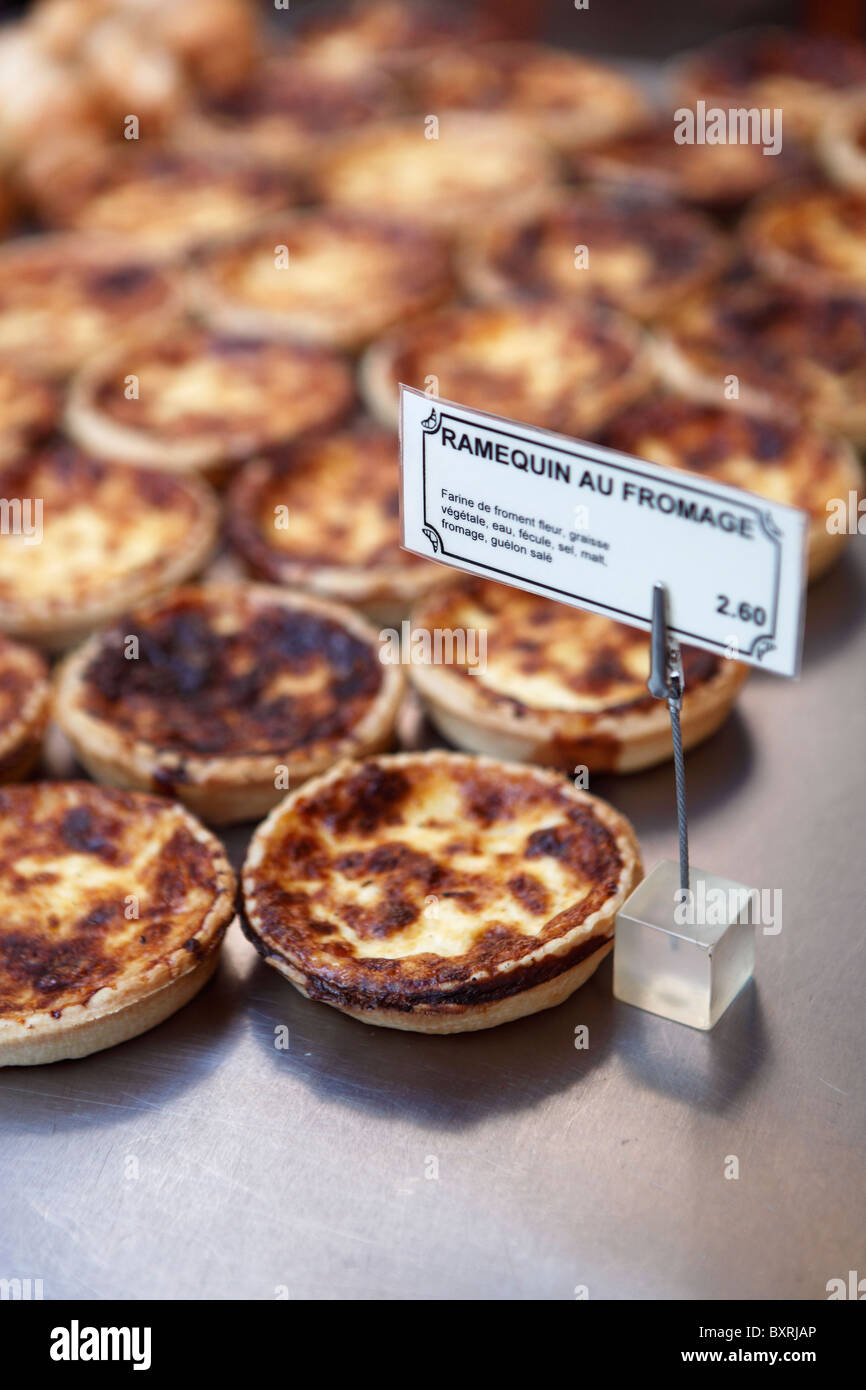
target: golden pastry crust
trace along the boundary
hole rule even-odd
[[[667,706],[648,694],[649,634],[611,620],[486,580],[466,576],[420,600],[412,611],[412,629],[486,633],[486,660],[470,662],[458,646],[447,665],[416,661],[410,675],[438,729],[452,742],[469,751],[541,763],[567,772],[584,765],[594,772],[630,772],[651,766],[673,756]],[[687,749],[712,734],[726,718],[748,671],[744,665],[684,646],[683,741]]]
[[[818,187],[804,187],[767,198],[749,212],[741,229],[744,245],[761,271],[796,294],[866,293],[866,191],[834,190]]]
[[[369,70],[350,77],[331,77],[299,61],[294,48],[272,54],[240,89],[215,96],[187,110],[175,126],[172,138],[179,149],[222,158],[226,155],[294,173],[313,167],[331,140],[357,128],[395,115],[399,109],[398,93],[392,80],[381,72]]]
[[[628,78],[611,67],[564,50],[527,43],[500,43],[457,48],[434,56],[417,65],[409,77],[411,98],[416,110],[440,114],[452,110],[496,112],[514,118],[545,139],[573,149],[613,137],[634,127],[646,117],[647,106],[640,92]]]
[[[59,234],[11,241],[0,247],[0,360],[40,377],[63,377],[110,344],[119,345],[157,325],[165,332],[181,319],[182,305],[176,273],[154,264],[135,249],[117,246],[111,239]]]
[[[400,547],[399,448],[394,434],[363,423],[346,430],[310,438],[279,454],[249,461],[234,478],[227,499],[228,536],[231,544],[257,578],[300,588],[361,606],[374,620],[394,622],[405,616],[412,601],[446,576],[444,569]]]
[[[191,296],[199,315],[216,331],[276,339],[297,339],[350,349],[359,347],[400,319],[432,307],[448,296],[453,284],[448,247],[442,239],[422,229],[347,210],[331,209],[287,214],[239,240],[204,249],[193,261]]]
[[[304,994],[369,1023],[412,1031],[448,1033],[491,1027],[557,1004],[588,978],[611,947],[615,914],[643,875],[639,850],[631,825],[609,805],[578,790],[555,773],[435,751],[345,763],[285,799],[254,834],[243,871],[244,929],[260,953]]]
[[[128,140],[126,148],[83,151],[43,187],[38,199],[38,208],[45,221],[54,226],[117,239],[155,258],[170,259],[202,242],[242,232],[261,219],[289,205],[294,198],[285,175],[271,169],[153,148]]]
[[[769,27],[732,33],[686,56],[679,64],[674,79],[677,104],[694,105],[700,98],[709,106],[782,108],[786,134],[812,137],[834,103],[847,92],[866,83],[866,48],[860,43],[826,34],[816,34]]]
[[[653,379],[640,331],[630,322],[590,304],[578,308],[555,303],[511,304],[476,307],[449,307],[406,324],[370,346],[361,362],[361,388],[369,409],[386,426],[397,422],[399,382],[466,405],[579,437],[600,427],[607,418],[643,393]]]
[[[403,686],[402,671],[379,661],[379,634],[351,609],[269,586],[211,585],[179,590],[124,617],[89,640],[65,661],[57,682],[56,717],[86,769],[98,780],[114,785],[168,790],[211,823],[224,824],[260,817],[293,785],[322,771],[341,757],[388,747]]]
[[[305,65],[334,78],[354,77],[378,68],[399,71],[458,46],[496,37],[496,27],[487,16],[453,3],[429,0],[408,4],[401,0],[357,0],[354,4],[341,8],[336,12],[302,23],[297,28],[292,50]]]
[[[727,244],[708,219],[688,209],[617,192],[590,191],[559,198],[529,216],[488,225],[468,237],[458,264],[467,291],[482,302],[493,303],[511,298],[546,299],[581,302],[589,298],[647,320],[666,311],[684,295],[706,284],[720,272],[728,257]]]
[[[792,140],[785,141],[779,154],[766,157],[761,146],[753,143],[701,144],[677,144],[674,138],[675,122],[669,118],[588,150],[578,149],[569,156],[568,164],[575,176],[656,196],[663,195],[722,212],[735,207],[759,193],[807,174],[812,164],[804,148]]]
[[[311,429],[334,423],[351,409],[356,395],[349,366],[335,354],[313,345],[216,335],[192,328],[131,346],[86,366],[70,385],[66,417],[67,430],[80,446],[99,456],[181,472],[201,470],[215,472],[272,445],[289,441]]]
[[[541,194],[550,189],[555,179],[555,164],[544,144],[513,119],[495,115],[443,113],[435,139],[426,133],[433,130],[422,116],[382,124],[346,137],[325,154],[310,176],[314,193],[325,203],[400,218],[422,225],[451,230],[473,226],[479,218],[502,216],[512,209],[532,207]]]
[[[50,383],[19,371],[11,364],[0,359],[0,468],[18,459],[53,430],[59,411],[59,393]]]
[[[858,490],[863,482],[859,461],[851,445],[841,438],[823,435],[796,424],[672,397],[662,397],[635,405],[609,423],[601,439],[605,445],[664,466],[690,471],[801,509],[809,513],[809,577],[814,580],[838,558],[849,536],[827,533],[828,502]]]
[[[860,192],[866,191],[866,96],[860,92],[831,108],[820,129],[818,147],[823,167],[833,183],[841,187]]]
[[[0,495],[13,506],[17,498],[27,526],[0,536],[0,629],[54,651],[76,644],[99,624],[112,620],[126,608],[190,578],[206,561],[216,539],[219,519],[216,498],[202,482],[91,458],[57,439],[27,460],[0,470]],[[32,542],[38,525],[39,543]]]
[[[855,296],[822,298],[797,294],[771,283],[749,280],[739,284],[717,287],[690,297],[669,316],[654,345],[654,363],[662,378],[677,392],[700,401],[793,420],[804,420],[816,427],[845,435],[855,443],[866,441],[866,301]],[[737,378],[738,396],[729,400],[728,383]]]
[[[45,782],[0,789],[0,856],[5,907],[0,917],[0,1065],[28,1065],[84,1056],[142,1032],[178,1009],[204,982],[215,966],[221,939],[234,914],[235,879],[219,843],[179,805],[156,797],[104,789],[82,782]]]
[[[25,779],[38,759],[49,713],[50,689],[47,664],[37,652],[0,635],[0,784]]]

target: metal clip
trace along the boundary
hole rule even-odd
[[[648,685],[649,692],[657,699],[681,699],[683,687],[683,670],[679,643],[668,633],[667,610],[667,592],[663,583],[657,583],[653,590],[651,648],[651,667]]]
[[[669,633],[667,621],[667,593],[663,583],[656,583],[653,590],[651,646],[651,665],[648,687],[653,697],[667,701],[671,724],[674,758],[680,862],[680,881],[682,889],[687,890],[690,883],[684,759],[680,718],[684,681],[682,658],[679,642]]]
[[[668,633],[667,644],[667,697],[669,701],[681,702],[684,684],[684,676],[681,649],[679,642]]]

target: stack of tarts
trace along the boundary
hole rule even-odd
[[[575,771],[634,773],[672,756],[667,712],[647,694],[648,637],[603,618],[454,572],[400,549],[397,384],[727,481],[809,512],[811,578],[834,562],[846,538],[826,533],[827,503],[860,487],[855,447],[866,439],[863,54],[856,45],[806,44],[777,33],[738,37],[691,58],[673,74],[678,99],[785,108],[785,149],[772,160],[754,146],[681,146],[623,73],[574,54],[504,40],[494,25],[445,4],[358,3],[265,41],[245,0],[134,0],[47,0],[0,39],[0,71],[27,73],[0,93],[0,290],[0,492],[16,522],[0,536],[0,842],[8,904],[0,919],[0,1065],[82,1056],[152,1027],[193,997],[212,972],[234,912],[235,880],[211,826],[257,821],[242,876],[243,928],[259,952],[305,995],[370,1023],[436,1034],[490,1027],[557,1004],[590,977],[612,946],[614,916],[643,873],[636,838],[621,814],[575,786]],[[685,648],[685,746],[709,737],[730,713],[746,668]],[[416,628],[484,630],[485,662],[409,666],[412,694],[387,637],[409,617]],[[33,781],[52,717],[89,781]],[[420,701],[451,750],[395,751]]]

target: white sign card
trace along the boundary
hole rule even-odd
[[[667,587],[669,632],[685,643],[727,655],[781,675],[796,676],[800,667],[808,517],[804,512],[714,480],[656,465],[620,452],[499,417],[401,386],[400,399],[403,547],[430,559],[605,615],[632,626],[651,629],[653,586],[659,581]]]

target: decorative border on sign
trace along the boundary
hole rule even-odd
[[[441,426],[441,418],[437,417],[437,412],[434,406],[429,414],[425,419],[421,421],[421,427],[424,432],[430,434],[435,434]]]

